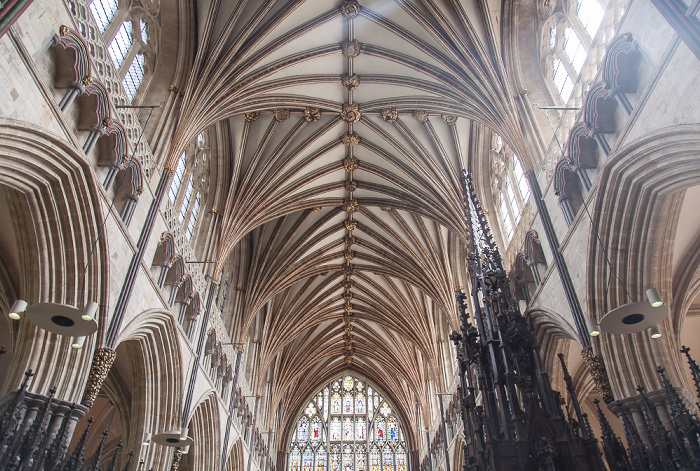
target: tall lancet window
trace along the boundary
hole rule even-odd
[[[408,467],[405,438],[398,415],[380,391],[360,378],[347,375],[328,383],[312,397],[298,419],[290,441],[288,471],[406,471]]]
[[[209,150],[207,132],[199,135],[181,156],[177,163],[168,192],[168,200],[169,212],[173,218],[171,224],[179,227],[185,242],[195,240],[201,213],[207,203],[208,191],[209,163],[208,154]]]
[[[511,240],[521,219],[530,195],[528,184],[520,160],[504,142],[502,138],[496,135],[493,139],[492,158],[492,186],[495,206],[498,210],[503,239],[506,244]]]

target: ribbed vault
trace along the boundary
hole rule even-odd
[[[183,88],[179,119],[165,168],[172,169],[183,150],[201,131],[213,125],[227,125],[231,174],[225,199],[217,209],[219,237],[215,280],[232,257],[251,269],[237,279],[244,298],[228,321],[235,342],[245,342],[252,335],[260,342],[255,389],[261,391],[266,380],[271,381],[270,416],[260,419],[287,429],[308,396],[331,377],[351,369],[394,395],[393,401],[405,417],[409,436],[417,436],[418,410],[428,411],[431,393],[448,387],[441,373],[439,344],[457,324],[453,291],[465,284],[464,263],[465,224],[460,184],[461,169],[467,168],[474,129],[480,124],[499,132],[530,168],[509,79],[501,58],[496,16],[491,9],[501,2],[424,0],[307,2],[295,1],[226,1],[198,2],[198,42],[192,72]]]

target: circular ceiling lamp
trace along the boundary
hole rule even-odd
[[[81,349],[84,344],[86,337],[93,335],[98,330],[98,325],[95,319],[98,308],[97,302],[89,302],[82,310],[76,307],[64,304],[52,303],[39,303],[28,307],[27,301],[17,300],[13,305],[8,314],[11,319],[18,320],[25,316],[31,323],[44,330],[64,336],[74,337],[70,347],[74,349]]]
[[[152,442],[163,446],[174,447],[178,447],[182,448],[191,446],[194,443],[192,437],[188,437],[187,434],[188,430],[186,429],[181,432],[177,431],[166,432],[155,435],[151,438]]]
[[[600,329],[611,334],[628,334],[640,332],[650,328],[655,327],[669,314],[669,309],[663,302],[657,290],[652,288],[647,291],[648,302],[636,302],[623,305],[607,313],[600,321]]]
[[[39,303],[29,307],[25,312],[28,320],[42,329],[61,335],[79,337],[93,335],[97,330],[97,323],[90,315],[90,320],[85,320],[83,317],[88,310],[84,311],[70,305],[51,303]],[[88,303],[89,308],[91,304],[97,305],[94,303]]]

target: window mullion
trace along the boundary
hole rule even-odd
[[[521,214],[524,207],[524,202],[518,186],[517,182],[512,169],[512,167],[509,162],[506,166],[506,171],[517,202],[520,214]],[[511,156],[509,160],[515,157]]]
[[[574,86],[577,82],[578,78],[578,74],[577,74],[575,69],[569,59],[565,51],[561,50],[558,55],[558,59],[562,62],[562,64],[565,68],[568,75]],[[573,97],[573,92],[572,95]]]
[[[513,234],[515,233],[516,225],[517,227],[517,222],[514,216],[510,201],[506,191],[502,191],[501,196],[504,200],[506,204],[505,205],[507,210],[508,216],[511,222]]]
[[[575,18],[570,22],[570,26],[573,28],[581,43],[585,49],[587,53],[590,49],[592,45],[594,38],[591,38],[578,17],[579,16],[575,16]]]
[[[129,9],[124,9],[120,7],[117,11],[102,35],[103,40],[105,45],[109,45],[114,39],[121,25],[126,19],[129,13]]]
[[[118,72],[119,77],[121,82],[123,81],[133,61],[141,48],[141,44],[134,40]]]

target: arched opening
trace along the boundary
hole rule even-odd
[[[368,382],[348,374],[330,381],[312,397],[297,419],[290,433],[288,462],[285,468],[289,471],[341,471],[406,471],[408,463],[405,439],[400,419],[384,395]]]

